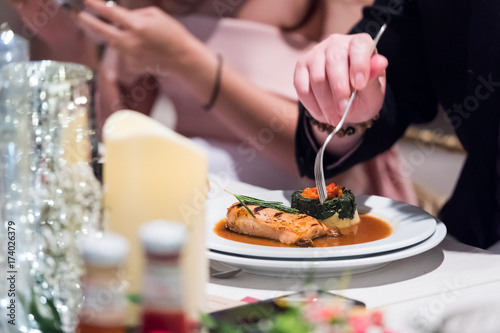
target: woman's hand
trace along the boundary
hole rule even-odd
[[[368,34],[346,35],[333,34],[316,46],[299,60],[295,69],[294,84],[300,100],[316,120],[334,125],[338,124],[344,112],[353,89],[358,91],[346,121],[348,123],[358,123],[366,121],[374,117],[381,109],[384,99],[386,82],[385,73],[388,63],[387,59],[380,55],[372,56],[371,51],[373,44],[373,40]]]
[[[80,12],[76,18],[83,29],[99,36],[108,42],[111,47],[116,48],[119,52],[125,67],[130,71],[137,75],[148,73],[157,76],[164,76],[166,72],[174,74],[182,74],[183,69],[188,66],[185,62],[194,51],[193,46],[198,46],[198,42],[180,23],[157,7],[150,7],[134,10],[130,10],[116,5],[107,7],[104,2],[95,0],[86,0],[86,6],[110,24],[86,12]]]
[[[80,29],[75,25],[68,12],[53,0],[9,0],[29,30],[22,31],[23,37],[30,38],[37,36],[50,46],[56,45],[58,46],[64,43],[75,39]]]
[[[75,23],[72,12],[62,7],[54,0],[7,0],[12,3],[17,12],[24,23],[19,33],[25,38],[30,39],[37,37],[35,41],[31,43],[31,55],[33,60],[38,60],[47,59],[65,62],[71,62],[83,64],[96,69],[98,62],[98,56],[95,41],[88,38]]]

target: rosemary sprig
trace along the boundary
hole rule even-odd
[[[296,209],[283,205],[283,202],[275,201],[267,201],[260,199],[243,195],[237,195],[225,190],[228,193],[234,196],[255,219],[255,216],[252,211],[248,208],[247,204],[251,205],[255,205],[274,209],[288,213],[296,214],[300,212]]]

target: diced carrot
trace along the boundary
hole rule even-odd
[[[327,198],[330,199],[337,198],[335,197],[343,196],[342,187],[335,184],[336,183],[332,183],[327,186],[326,185],[327,194]],[[318,191],[316,187],[312,187],[310,188],[305,188],[302,193],[303,198],[314,199],[319,199]]]

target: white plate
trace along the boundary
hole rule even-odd
[[[434,217],[418,207],[401,202],[378,196],[356,196],[359,213],[366,213],[382,219],[392,226],[393,232],[389,237],[366,243],[333,247],[303,248],[274,247],[242,243],[223,238],[215,234],[214,229],[216,223],[226,216],[227,210],[237,200],[232,196],[228,195],[207,201],[207,245],[208,249],[231,254],[265,258],[334,258],[365,255],[391,251],[413,245],[426,239],[434,233],[437,223]],[[266,200],[281,201],[288,205],[292,191],[263,191],[244,194]]]
[[[308,276],[311,272],[316,277],[325,277],[338,276],[346,273],[355,274],[371,271],[387,265],[393,261],[410,257],[424,252],[434,247],[440,243],[446,235],[446,226],[441,222],[439,222],[433,235],[427,239],[419,243],[409,247],[390,252],[348,259],[338,259],[298,260],[262,259],[242,257],[226,254],[207,251],[208,258],[219,261],[244,270],[253,274],[278,277],[303,277]]]

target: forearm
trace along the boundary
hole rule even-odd
[[[298,112],[297,102],[274,94],[260,88],[232,69],[227,65],[223,65],[220,84],[220,90],[214,105],[210,112],[222,122],[242,140],[253,146],[260,153],[264,154],[287,169],[296,171],[294,155],[294,138]],[[214,86],[217,69],[217,56],[205,48],[201,43],[193,46],[196,51],[191,52],[192,57],[185,57],[186,63],[182,66],[185,70],[178,74],[187,84],[198,99],[200,104],[204,105],[210,100]]]

